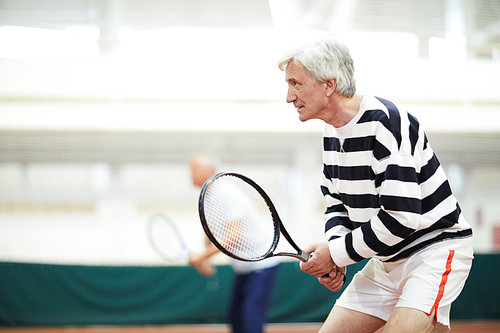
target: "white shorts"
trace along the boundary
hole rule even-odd
[[[408,259],[392,263],[385,263],[377,259],[370,259],[362,270],[356,273],[352,281],[337,300],[335,305],[375,316],[387,321],[395,307],[403,307],[417,309],[429,314],[434,313],[438,322],[449,327],[449,316],[451,304],[458,296],[462,290],[471,268],[473,258],[472,237],[464,239],[442,241],[427,248],[413,255]]]

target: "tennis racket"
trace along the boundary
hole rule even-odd
[[[260,186],[247,177],[240,174],[229,172],[223,172],[215,175],[206,181],[201,191],[199,201],[199,213],[201,222],[206,235],[219,250],[230,257],[243,261],[259,261],[267,258],[279,256],[286,256],[296,258],[306,263],[312,255],[303,251],[292,239],[284,227],[270,198]],[[275,252],[281,233],[296,252]]]
[[[187,247],[183,236],[175,222],[168,216],[162,213],[155,213],[148,219],[147,232],[148,240],[152,249],[156,252],[157,255],[167,262],[172,263],[188,263],[190,256],[190,252]]]

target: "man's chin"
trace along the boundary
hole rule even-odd
[[[301,122],[305,122],[309,120],[310,119],[299,114],[299,119]]]

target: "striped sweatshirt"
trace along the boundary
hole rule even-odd
[[[404,259],[432,244],[448,239],[472,237],[472,230],[464,218],[458,203],[452,192],[444,171],[428,142],[425,134],[415,117],[399,109],[391,102],[377,97],[363,96],[359,112],[349,123],[339,129],[327,124],[324,131],[323,172],[321,189],[327,203],[325,215],[325,233],[333,260],[340,267],[371,257],[387,262],[392,262]]]

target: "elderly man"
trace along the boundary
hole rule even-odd
[[[449,314],[451,305],[463,288],[473,260],[472,233],[452,192],[446,176],[417,119],[388,100],[372,96],[357,94],[355,85],[353,61],[347,47],[331,35],[327,35],[297,45],[284,54],[278,63],[280,69],[286,72],[288,91],[286,101],[294,104],[302,122],[317,118],[325,122],[324,136],[323,171],[321,189],[326,199],[325,226],[326,241],[312,244],[305,251],[314,252],[312,259],[300,265],[303,271],[317,277],[322,284],[334,292],[340,290],[343,284],[339,271],[345,272],[346,266],[370,258],[364,268],[358,272],[339,298],[331,311],[320,332],[373,332],[385,325],[384,332],[449,332]]]
[[[229,316],[233,333],[262,333],[267,320],[267,316],[271,303],[277,275],[280,267],[281,262],[279,258],[273,258],[257,262],[244,262],[231,259],[231,266],[235,272],[235,276]],[[217,164],[215,158],[209,154],[196,154],[190,158],[191,179],[194,185],[200,187],[211,177],[215,174]],[[202,275],[210,275],[215,273],[213,266],[209,262],[210,258],[220,251],[205,236],[205,245],[206,249],[204,253],[193,255],[190,259],[190,264],[196,268]]]

